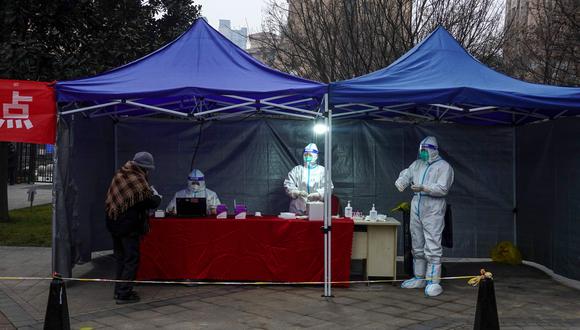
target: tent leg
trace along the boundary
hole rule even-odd
[[[326,94],[326,105],[328,116],[328,167],[327,171],[328,175],[328,180],[326,184],[328,188],[329,193],[328,194],[329,199],[328,200],[328,240],[327,244],[328,258],[328,278],[329,282],[328,287],[328,292],[330,297],[333,297],[331,284],[332,282],[332,230],[331,232],[332,226],[332,184],[332,110],[328,106],[328,94]]]
[[[51,243],[52,242],[51,254],[52,258],[51,264],[52,268],[52,273],[57,272],[57,243],[56,239],[57,235],[57,214],[56,210],[57,206],[57,195],[56,186],[60,181],[60,177],[58,167],[58,152],[59,148],[58,144],[59,132],[59,127],[61,118],[57,111],[56,125],[57,127],[56,129],[55,142],[53,150],[53,159],[52,182],[52,210],[51,215],[52,219],[51,223],[52,231]]]
[[[328,129],[325,135],[325,194],[324,198],[325,202],[324,213],[324,293],[323,297],[332,297],[331,284],[332,280],[331,271],[331,217],[332,185],[331,183],[332,159],[331,120],[331,113],[328,104],[328,94],[325,94],[324,98],[325,114],[325,123]]]
[[[514,246],[517,246],[517,211],[518,213],[517,206],[517,180],[516,176],[517,172],[516,164],[517,152],[516,147],[517,149],[517,140],[516,136],[517,132],[517,129],[514,125],[513,130],[513,134],[512,157],[512,171],[513,183],[512,181],[513,187],[513,242]]]
[[[52,213],[51,211],[52,220],[51,224],[52,228],[52,238],[51,236],[52,246],[51,253],[52,259],[51,263],[52,267],[52,273],[56,272],[56,211],[56,189],[55,189],[58,164],[58,156],[57,158],[58,146],[56,142],[58,138],[57,136],[53,150],[53,171],[52,176],[53,180],[52,187]],[[58,127],[59,117],[57,113],[57,128],[56,133],[58,136]]]

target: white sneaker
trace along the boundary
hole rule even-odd
[[[401,288],[407,289],[424,288],[425,288],[426,284],[426,282],[424,278],[412,277],[414,278],[409,279],[405,281],[401,284]]]
[[[425,296],[430,297],[434,297],[439,295],[443,293],[444,290],[443,289],[441,285],[437,283],[429,283],[425,288]]]

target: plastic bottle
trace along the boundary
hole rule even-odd
[[[352,218],[353,216],[353,208],[351,206],[350,201],[348,201],[347,205],[344,210],[344,216],[347,218]]]
[[[369,220],[374,221],[376,221],[378,216],[378,214],[375,208],[375,205],[373,204],[372,208],[369,213]]]

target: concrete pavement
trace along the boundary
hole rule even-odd
[[[444,282],[445,294],[435,298],[425,298],[422,290],[404,290],[389,284],[355,285],[350,288],[337,288],[333,290],[335,298],[321,299],[322,288],[307,286],[267,286],[263,287],[202,285],[195,287],[175,285],[141,285],[136,288],[142,298],[141,303],[119,306],[114,304],[112,284],[106,283],[71,282],[67,284],[67,289],[72,328],[91,327],[95,329],[350,329],[473,329],[477,290],[467,285],[465,279]],[[481,266],[488,268],[495,274],[496,295],[502,329],[580,329],[580,292],[557,283],[538,270],[525,266],[513,266],[490,264],[449,264],[447,266],[447,276],[477,274]],[[6,315],[12,326],[7,326],[0,315],[0,329],[41,329],[48,297],[49,281],[0,281],[0,312]],[[51,250],[47,248],[0,247],[0,276],[49,276]],[[112,278],[114,263],[112,256],[101,252],[89,263],[75,267],[73,276],[91,278]]]

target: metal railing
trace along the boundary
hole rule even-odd
[[[53,159],[54,145],[19,143],[14,143],[12,150],[15,154],[10,157],[15,157],[14,163],[16,166],[14,176],[14,183],[28,183],[43,182],[52,183],[53,179]]]

